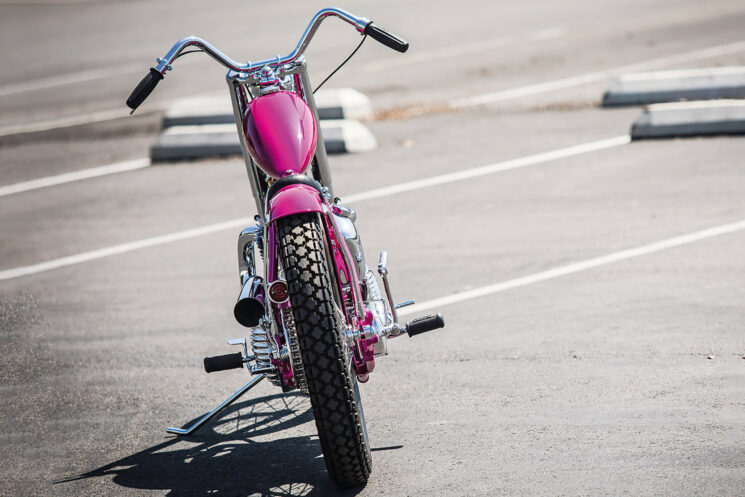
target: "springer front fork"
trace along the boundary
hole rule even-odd
[[[302,362],[295,335],[295,325],[285,283],[278,272],[276,257],[276,241],[271,230],[266,227],[261,217],[256,216],[257,223],[242,230],[238,238],[238,261],[241,290],[234,308],[236,321],[250,329],[249,337],[228,340],[228,344],[241,346],[241,352],[203,359],[205,370],[209,372],[245,367],[252,375],[252,379],[227,399],[188,428],[167,427],[167,432],[178,435],[188,435],[193,433],[224,409],[236,401],[265,378],[286,391],[297,389],[307,394]],[[346,345],[352,352],[354,372],[360,382],[366,382],[375,365],[375,357],[388,354],[387,339],[407,334],[412,336],[445,326],[441,314],[417,319],[405,325],[399,324],[396,310],[415,303],[412,299],[395,305],[390,288],[386,251],[381,252],[377,268],[385,293],[383,297],[374,272],[366,265],[360,238],[355,226],[356,214],[354,210],[343,206],[337,198],[327,214],[330,243],[344,243],[343,251],[348,255],[346,259],[353,267],[348,269],[356,273],[348,282],[359,281],[361,289],[357,293],[341,288],[348,296],[361,295],[363,301],[347,305],[347,315],[362,309],[363,319],[352,319],[358,326],[347,326],[345,334]],[[256,253],[261,257],[266,273],[263,277],[257,273]]]
[[[275,291],[284,284],[278,265],[273,227],[266,228],[257,217],[257,224],[244,229],[239,236],[238,245],[239,272],[242,288],[234,309],[235,319],[250,329],[251,360],[255,363],[248,368],[254,374],[263,373],[275,384],[286,389],[298,388],[305,390],[303,380],[296,378],[295,370],[299,368],[299,354],[294,343],[294,321],[286,289]],[[329,247],[330,266],[335,268],[331,277],[337,277],[341,300],[339,304],[347,322],[345,339],[353,352],[355,373],[363,383],[374,368],[374,356],[387,354],[386,338],[400,335],[404,330],[397,322],[395,308],[415,303],[410,301],[394,306],[388,281],[387,256],[383,251],[378,268],[386,293],[386,299],[382,295],[374,274],[367,266],[361,241],[355,225],[356,215],[354,210],[342,205],[338,197],[333,204],[326,204],[326,212],[322,214]],[[256,259],[257,251],[265,263],[264,277],[257,274]]]

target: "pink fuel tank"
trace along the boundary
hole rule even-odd
[[[274,178],[280,178],[288,175],[303,173],[311,161],[315,151],[317,131],[312,113],[305,101],[293,92],[279,91],[256,98],[250,102],[244,118],[244,131],[249,152],[259,166],[265,173]]]

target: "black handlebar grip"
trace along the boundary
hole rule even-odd
[[[126,102],[127,106],[134,110],[147,98],[157,85],[164,77],[160,72],[153,68],[151,68],[149,73],[144,77],[130,95]]]
[[[231,369],[241,368],[243,365],[243,359],[242,355],[239,351],[238,353],[224,355],[204,358],[204,368],[207,373]]]
[[[367,24],[364,30],[364,34],[371,36],[372,38],[386,46],[399,52],[403,53],[407,51],[409,47],[409,43],[405,40],[392,33],[385,30],[377,26],[372,22]]]
[[[408,323],[406,329],[407,333],[410,337],[436,329],[444,327],[445,323],[442,314],[437,314],[418,318]]]

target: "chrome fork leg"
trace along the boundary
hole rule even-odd
[[[264,378],[264,374],[258,374],[249,382],[218,406],[200,419],[187,429],[177,428],[169,426],[165,429],[169,433],[179,435],[189,435],[195,432],[215,416],[242,396],[257,384]]]

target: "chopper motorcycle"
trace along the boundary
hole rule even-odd
[[[364,485],[371,471],[371,454],[359,387],[374,370],[376,357],[388,354],[387,340],[403,335],[413,336],[445,326],[441,314],[422,317],[405,324],[399,323],[396,309],[415,302],[394,303],[389,284],[386,251],[382,252],[376,269],[384,287],[382,293],[375,273],[366,264],[363,248],[355,226],[356,212],[334,196],[329,165],[303,53],[323,21],[334,16],[353,26],[360,33],[402,53],[408,49],[407,42],[366,19],[337,8],[323,8],[313,17],[292,53],[256,62],[237,63],[202,38],[192,37],[180,39],[134,89],[126,103],[133,111],[143,103],[178,58],[188,53],[205,52],[228,69],[226,76],[246,168],[256,206],[255,224],[245,228],[238,236],[238,261],[241,290],[233,311],[237,321],[249,329],[248,337],[227,341],[242,348],[240,352],[203,359],[206,372],[246,367],[252,376],[248,383],[188,428],[167,427],[169,433],[185,436],[193,433],[265,378],[284,391],[298,390],[309,396],[329,476],[340,486]]]

